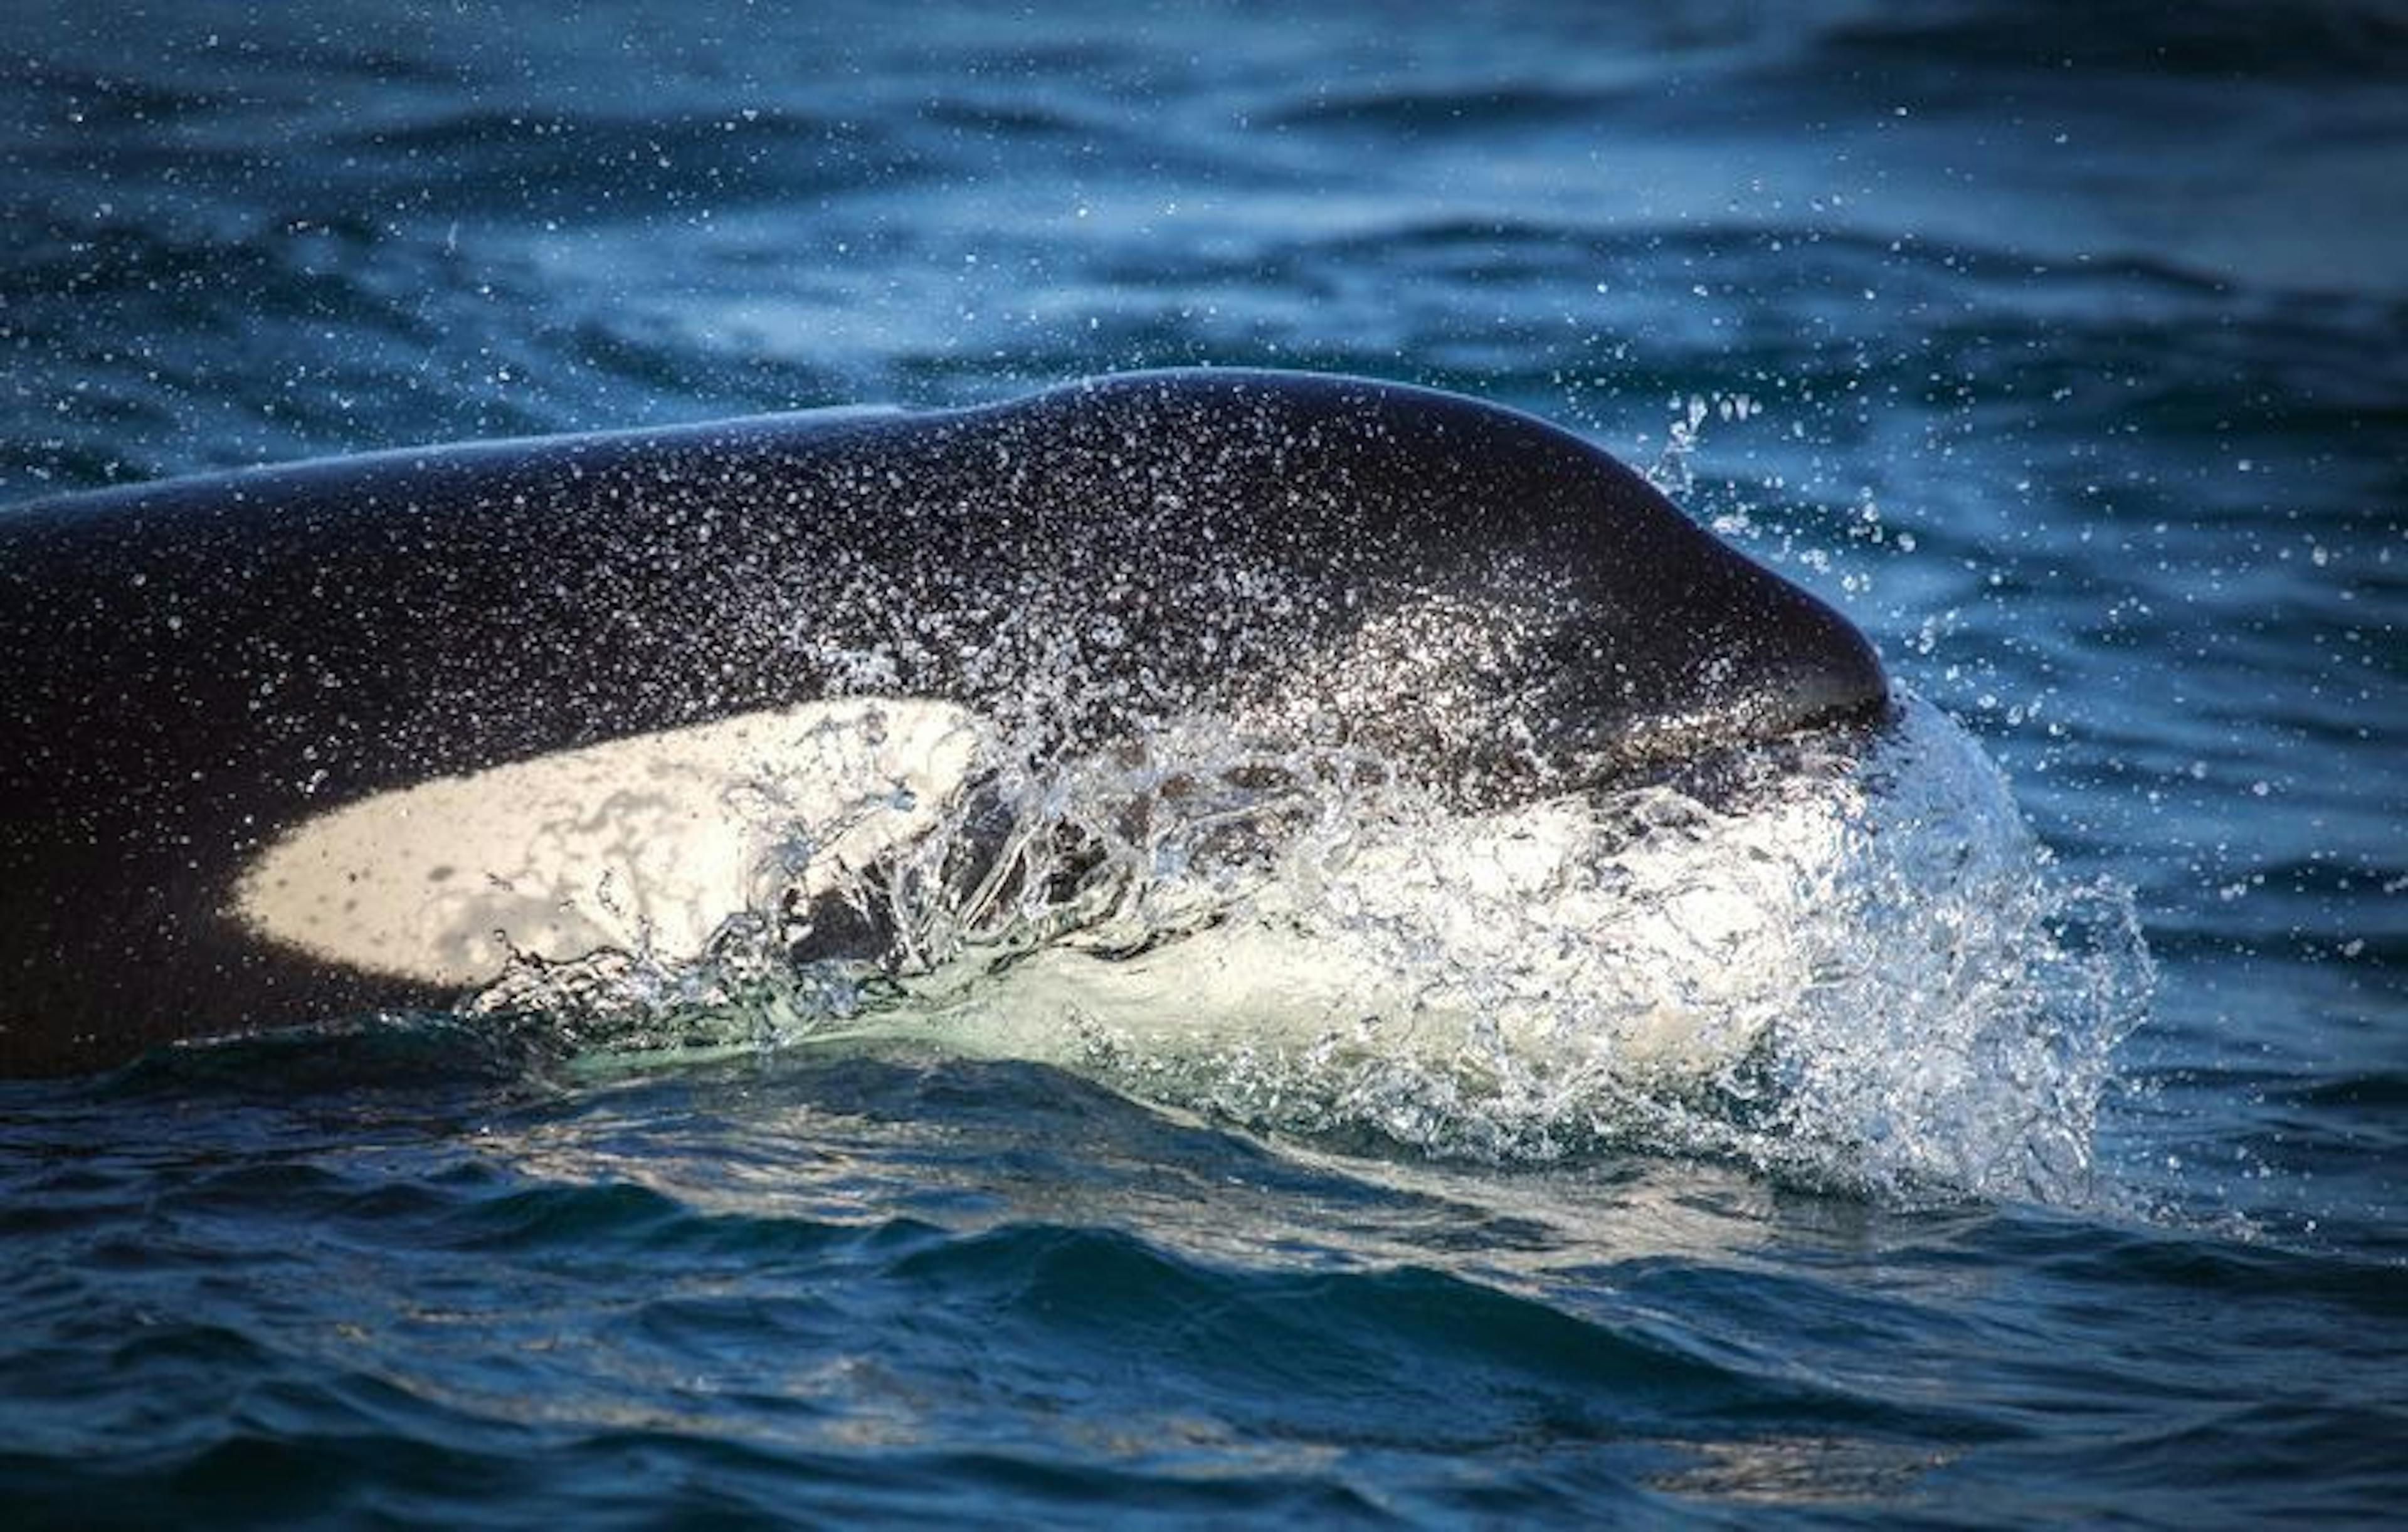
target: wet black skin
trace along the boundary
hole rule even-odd
[[[1462,397],[1354,379],[1223,370],[1120,376],[967,411],[767,417],[677,429],[435,448],[176,480],[0,509],[0,1077],[106,1068],[170,1040],[456,999],[276,948],[227,916],[229,892],[246,866],[290,826],[375,792],[605,740],[838,694],[932,695],[1029,722],[1062,747],[1106,746],[1178,714],[1214,714],[1269,742],[1344,742],[1375,749],[1469,809],[1634,776],[1700,752],[1882,713],[1885,680],[1867,641],[1838,613],[1700,530],[1608,454],[1535,419]]]

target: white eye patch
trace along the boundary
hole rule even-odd
[[[496,978],[514,952],[562,961],[606,949],[646,950],[670,961],[699,955],[721,922],[751,906],[767,875],[812,893],[925,830],[968,771],[979,736],[974,714],[939,701],[851,698],[811,703],[586,746],[379,794],[301,823],[273,843],[236,880],[233,914],[256,935],[331,962],[445,987],[471,987]]]

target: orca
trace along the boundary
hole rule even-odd
[[[403,450],[118,488],[0,508],[0,1077],[63,1075],[116,1067],[170,1041],[453,1005],[526,953],[565,958],[638,939],[691,949],[796,860],[761,838],[785,771],[800,759],[856,792],[812,855],[863,866],[910,842],[999,729],[1028,753],[1141,749],[1154,730],[1198,721],[1263,747],[1358,750],[1470,811],[1645,778],[1710,752],[1884,717],[1888,687],[1872,647],[1840,613],[1693,524],[1640,476],[1579,437],[1507,408],[1423,388],[1320,374],[1210,369],[1113,375],[976,408],[803,412],[660,429]]]

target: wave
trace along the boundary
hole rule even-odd
[[[1061,1066],[1152,1102],[1316,1141],[1503,1163],[1541,1163],[1629,1150],[1727,1157],[1809,1183],[1899,1196],[2087,1196],[2094,1125],[2116,1046],[2144,1014],[2151,970],[2127,894],[2057,879],[1980,749],[1939,710],[1910,697],[1887,734],[1862,755],[1819,743],[1758,753],[1679,780],[1471,817],[1447,811],[1365,755],[1254,755],[1208,726],[1165,730],[1140,756],[1015,761],[990,740],[974,785],[936,808],[910,794],[782,823],[760,858],[754,895],[693,952],[645,939],[570,963],[523,955],[464,1013],[535,1026],[586,1068],[759,1046],[853,1047],[904,1041]],[[757,800],[792,807],[805,797],[784,783]]]
[[[1831,28],[1820,51],[1844,61],[1851,55],[1943,60],[1954,69],[2060,71],[2076,65],[2155,77],[2172,75],[2224,80],[2242,73],[2252,79],[2341,81],[2393,78],[2408,58],[2408,25],[2393,7],[2353,0],[2327,0],[2273,10],[2241,0],[2216,0],[2174,9],[2128,2],[2111,6],[1968,4],[1871,18]]]

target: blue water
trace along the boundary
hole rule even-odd
[[[2113,1054],[2029,1125],[2053,1136],[2046,1175],[1893,1150],[1965,1144],[1956,1112],[2026,1100],[1993,1076],[1824,1134],[1796,1111],[1720,1137],[1672,1112],[1585,1136],[1482,1136],[1495,1104],[1415,1096],[1421,1118],[1255,1110],[1238,1078],[1185,1089],[893,1037],[678,1059],[530,1052],[464,1019],[180,1052],[103,1079],[0,1086],[0,1500],[7,1525],[1405,1522],[2379,1524],[2408,1486],[2408,25],[2384,5],[2142,5],[1465,7],[1414,20],[1383,7],[674,7],[14,3],[0,20],[0,500],[220,466],[473,437],[642,424],[848,401],[960,404],[1102,370],[1175,364],[1302,365],[1449,386],[1544,414],[1658,474],[1691,511],[1853,613],[1909,689],[1956,717],[2005,772],[2066,910],[2129,911],[2146,946],[2101,949],[2111,985],[2051,1002]],[[1879,1017],[1905,1080],[1922,1016]]]

